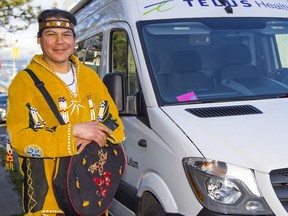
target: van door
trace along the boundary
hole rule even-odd
[[[119,72],[125,74],[125,89],[127,97],[125,112],[120,114],[125,128],[126,138],[124,145],[127,161],[126,170],[122,178],[122,182],[115,197],[118,202],[122,203],[127,211],[120,215],[135,215],[131,212],[135,212],[137,216],[139,211],[151,211],[159,213],[159,215],[165,215],[164,211],[160,204],[159,197],[161,195],[147,185],[143,191],[138,189],[143,188],[143,179],[153,178],[155,185],[161,180],[161,184],[163,181],[159,175],[161,174],[155,172],[156,168],[165,165],[157,162],[159,157],[159,152],[163,149],[159,143],[163,145],[163,142],[151,128],[149,122],[145,101],[141,93],[141,87],[138,78],[138,68],[135,60],[135,56],[132,50],[127,31],[123,29],[113,29],[110,33],[109,66],[109,72]],[[139,203],[146,203],[144,202],[154,203],[155,208],[151,208],[138,206]],[[141,104],[140,107],[135,107],[135,104]],[[119,215],[119,209],[114,211]],[[113,214],[113,205],[111,211]],[[153,166],[155,170],[152,170]]]
[[[130,210],[135,211],[134,201],[137,191],[137,184],[143,169],[141,161],[141,152],[146,150],[145,142],[150,141],[149,135],[150,128],[145,125],[141,119],[135,116],[126,116],[125,114],[121,116],[125,127],[126,139],[124,145],[127,161],[126,171],[122,179],[123,181],[117,194],[115,199],[120,199],[119,201],[125,204]],[[110,36],[109,68],[109,72],[120,72],[125,74],[125,81],[127,89],[125,89],[127,95],[130,96],[136,95],[140,90],[139,82],[137,76],[137,69],[127,33],[124,29],[116,29],[111,31]],[[125,200],[121,200],[121,197],[125,197]],[[120,190],[123,194],[119,194]]]

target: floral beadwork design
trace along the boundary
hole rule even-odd
[[[103,149],[102,149],[98,151],[99,159],[100,160],[93,164],[87,169],[93,174],[95,173],[93,172],[98,172],[100,176],[96,176],[93,178],[93,182],[97,185],[99,189],[96,192],[96,194],[104,198],[106,198],[106,196],[108,192],[111,187],[112,180],[111,179],[111,172],[103,172],[104,170],[104,166],[107,161],[107,152],[105,152],[104,154]]]
[[[25,153],[31,157],[41,158],[43,157],[43,153],[40,147],[36,145],[28,145],[30,146],[26,146],[24,150]]]
[[[112,184],[111,177],[110,179],[111,173],[109,172],[104,172],[102,176],[100,178],[96,177],[93,178],[93,182],[99,187],[99,190],[97,192],[101,197],[106,198],[106,196],[108,192],[111,187],[111,182]]]

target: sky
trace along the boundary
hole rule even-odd
[[[34,54],[38,53],[42,53],[40,47],[37,43],[37,38],[38,24],[32,24],[28,29],[24,31],[21,31],[11,34],[6,33],[6,37],[8,41],[11,46],[4,49],[0,51],[0,59],[8,59],[8,60],[12,58],[12,51],[13,47],[17,47],[19,50],[19,60],[25,60],[30,61]],[[51,8],[54,2],[57,3],[59,9],[62,9],[63,4],[64,0],[34,0],[30,3],[33,5],[41,5],[43,9],[47,9]]]

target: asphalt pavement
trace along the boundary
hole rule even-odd
[[[19,216],[23,215],[22,211],[21,202],[21,196],[18,192],[14,190],[14,186],[9,177],[9,171],[5,170],[5,168],[3,167],[1,159],[0,160],[0,216]],[[0,148],[5,148],[5,137],[3,134],[3,130],[7,130],[4,124],[0,125]]]

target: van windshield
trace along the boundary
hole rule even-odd
[[[151,79],[160,105],[180,103],[195,103],[242,100],[249,100],[284,97],[288,97],[288,19],[262,18],[209,18],[205,19],[195,19],[142,22],[137,24]]]

